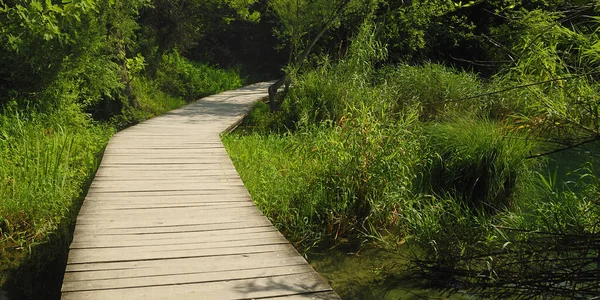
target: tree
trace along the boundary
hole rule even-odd
[[[201,41],[202,37],[216,26],[237,19],[256,21],[261,17],[258,12],[251,10],[251,6],[258,0],[153,0],[152,5],[143,9],[140,22],[144,25],[145,41],[143,41],[146,50],[145,57],[151,57],[150,66],[150,72],[154,73],[163,54],[174,49],[184,53]]]
[[[59,71],[64,59],[78,44],[80,35],[87,36],[86,32],[68,26],[77,22],[86,21],[90,15],[95,14],[98,7],[98,2],[94,0],[85,0],[74,3],[67,1],[57,4],[50,1],[8,1],[0,0],[0,105],[6,100],[8,94],[15,94],[38,92],[52,81]]]
[[[279,19],[279,27],[274,31],[290,50],[287,70],[284,70],[284,75],[269,87],[269,101],[271,110],[277,110],[277,104],[276,99],[278,89],[285,84],[285,88],[282,94],[284,98],[289,88],[290,82],[290,74],[299,70],[312,51],[315,46],[327,31],[334,27],[339,27],[342,21],[353,13],[368,11],[374,9],[379,1],[375,0],[366,1],[350,0],[320,0],[316,1],[300,0],[274,0],[269,2],[269,6]]]

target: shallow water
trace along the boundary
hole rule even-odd
[[[426,282],[415,277],[415,273],[409,269],[409,253],[404,249],[392,252],[375,247],[367,247],[355,253],[351,247],[338,247],[330,250],[311,250],[307,255],[310,263],[330,284],[334,290],[344,299],[379,299],[386,300],[409,299],[474,299],[476,298],[460,293],[450,293],[429,288]]]

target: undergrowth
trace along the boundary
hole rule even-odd
[[[241,86],[244,81],[233,71],[222,71],[203,65],[192,63],[177,54],[167,54],[167,58],[176,57],[177,64],[165,66],[159,73],[168,71],[188,75],[178,78],[179,90],[163,90],[172,82],[160,76],[152,78],[140,74],[130,81],[135,99],[133,105],[123,97],[98,94],[102,99],[88,99],[91,94],[80,92],[76,87],[83,83],[69,76],[60,77],[41,95],[31,95],[31,99],[22,98],[3,101],[5,105],[0,108],[0,211],[0,286],[9,291],[11,297],[35,299],[59,297],[61,278],[71,237],[71,229],[87,188],[95,172],[103,150],[112,134],[117,130],[158,115],[181,106],[202,96]]]
[[[464,287],[488,296],[493,289],[503,297],[532,295],[582,297],[598,292],[594,275],[598,232],[598,173],[588,168],[581,174],[579,192],[569,188],[556,189],[553,179],[539,173],[552,157],[534,155],[549,150],[549,142],[561,141],[568,145],[580,137],[580,130],[596,124],[583,109],[568,119],[567,114],[583,103],[566,103],[567,92],[541,86],[528,89],[512,89],[506,93],[489,92],[502,89],[507,79],[500,75],[484,82],[475,75],[434,64],[389,66],[379,69],[374,68],[386,51],[369,36],[372,28],[367,24],[355,38],[344,60],[334,64],[326,58],[315,61],[317,68],[293,77],[295,82],[279,111],[271,112],[261,102],[251,113],[245,127],[223,139],[236,166],[253,198],[269,218],[302,250],[324,243],[344,243],[351,239],[370,240],[390,249],[406,244],[414,251],[413,264],[422,275],[444,288]],[[579,88],[590,99],[593,89]],[[578,278],[563,270],[576,269]],[[541,131],[542,124],[555,123]],[[549,276],[546,282],[540,276]]]
[[[156,81],[161,90],[173,96],[180,97],[187,101],[196,100],[201,97],[216,93],[221,91],[233,89],[241,86],[244,82],[239,76],[237,70],[225,70],[212,67],[208,65],[190,61],[180,55],[176,50],[163,56],[156,74]]]

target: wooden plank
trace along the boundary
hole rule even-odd
[[[66,273],[71,273],[69,281],[80,280],[84,280],[85,275],[94,277],[99,272],[108,272],[106,276],[114,276],[109,273],[114,272],[116,278],[126,277],[129,274],[141,274],[137,272],[145,272],[148,274],[162,274],[162,272],[177,272],[173,270],[182,270],[182,272],[191,272],[198,269],[199,266],[204,267],[210,270],[219,270],[234,269],[238,266],[242,266],[248,264],[253,267],[261,266],[271,260],[285,260],[294,257],[300,257],[296,251],[291,246],[286,249],[275,251],[269,251],[247,254],[236,254],[228,255],[226,260],[217,260],[213,257],[176,258],[161,260],[144,260],[120,262],[105,262],[86,264],[68,264],[66,268]],[[121,270],[125,276],[117,275]]]
[[[78,226],[81,226],[82,230],[95,232],[100,234],[119,233],[123,234],[136,232],[142,233],[161,232],[179,232],[176,228],[183,231],[204,231],[224,229],[229,229],[233,226],[244,226],[243,221],[249,221],[246,227],[232,227],[234,228],[257,227],[255,226],[268,225],[267,221],[257,220],[261,216],[257,214],[249,214],[244,216],[233,217],[226,219],[213,218],[209,219],[200,219],[188,218],[180,220],[162,219],[157,221],[141,219],[137,222],[118,223],[112,222],[101,222],[87,221],[77,222]]]
[[[194,217],[201,217],[207,214],[214,216],[217,215],[220,217],[224,214],[229,214],[240,215],[246,213],[258,213],[256,207],[250,205],[240,206],[230,206],[226,212],[218,206],[214,206],[182,207],[174,207],[164,206],[159,208],[133,209],[112,209],[108,210],[102,209],[103,205],[98,205],[88,204],[80,209],[81,220],[84,220],[88,217],[99,217],[104,218],[107,216],[114,216],[114,218],[120,218],[124,216],[131,217],[153,217],[158,214],[163,218],[182,217],[190,215]]]
[[[166,193],[164,192],[142,193],[127,193],[97,194],[90,193],[86,196],[85,201],[90,201],[101,200],[106,201],[111,200],[124,201],[128,200],[133,201],[141,199],[144,201],[148,201],[154,199],[164,199],[165,202],[172,201],[196,200],[203,199],[214,201],[227,201],[227,199],[250,198],[249,194],[246,189],[234,192],[230,191],[225,194],[221,193],[217,194],[210,192],[201,193],[203,192],[192,193],[186,192],[170,192]]]
[[[255,206],[251,201],[243,200],[241,201],[217,202],[206,202],[202,201],[198,202],[182,203],[168,203],[163,202],[159,203],[146,203],[142,202],[134,203],[120,203],[116,201],[108,202],[110,201],[96,201],[96,205],[88,203],[82,206],[80,212],[85,209],[90,212],[114,210],[145,210],[147,211],[159,209],[180,208],[199,208],[203,207],[207,209],[216,209],[233,208]]]
[[[264,219],[250,219],[242,221],[231,221],[227,220],[213,223],[199,223],[181,222],[178,224],[175,222],[170,222],[170,224],[162,224],[154,226],[149,226],[141,227],[135,224],[127,225],[115,224],[111,226],[104,224],[100,225],[96,224],[77,224],[77,229],[74,234],[74,239],[84,235],[105,235],[110,236],[139,235],[150,235],[172,233],[199,232],[219,231],[224,230],[250,228],[273,226],[266,218]]]
[[[222,147],[221,143],[218,144],[212,144],[211,143],[212,147],[204,147],[202,148],[196,147],[188,149],[168,148],[146,149],[140,149],[136,150],[120,148],[114,148],[106,149],[104,153],[104,158],[109,157],[165,157],[165,155],[171,155],[175,153],[179,155],[185,156],[208,155],[216,155],[227,154],[227,151]]]
[[[205,172],[231,170],[232,165],[228,162],[229,163],[199,164],[179,164],[175,165],[157,164],[134,164],[126,165],[122,164],[110,165],[108,164],[100,166],[103,170],[113,172],[122,172],[126,171],[131,172],[143,172],[152,171],[156,172],[171,171],[187,171],[189,172],[194,171],[200,173]]]
[[[208,206],[221,205],[233,205],[239,203],[253,203],[249,196],[241,194],[235,197],[221,198],[223,196],[215,194],[216,195],[190,195],[190,197],[173,197],[168,199],[162,199],[158,196],[148,197],[112,197],[89,199],[84,202],[84,206],[99,206],[101,205],[108,208],[119,207],[125,207],[129,206],[138,208],[143,207],[150,208],[154,206],[175,206],[179,205],[183,206],[190,205],[203,205]]]
[[[151,240],[134,243],[130,241],[116,241],[100,243],[96,241],[85,243],[80,242],[72,245],[71,249],[90,250],[97,249],[112,250],[116,250],[120,249],[126,251],[134,253],[140,251],[169,251],[174,250],[197,249],[219,248],[228,247],[278,243],[286,240],[279,234],[265,231],[265,232],[247,234],[236,236],[223,236],[225,235],[197,238],[189,238],[185,240],[178,239],[178,240],[173,239]]]
[[[124,278],[111,278],[107,280],[66,281],[63,287],[63,292],[99,290],[110,289],[117,289],[143,287],[149,287],[157,285],[176,285],[208,282],[237,280],[278,276],[310,273],[313,270],[306,264],[300,262],[296,265],[280,266],[274,266],[258,268],[242,269],[207,272],[191,272],[183,274],[151,275],[146,275],[142,277]]]
[[[152,239],[129,239],[101,238],[97,237],[90,240],[85,240],[79,239],[78,241],[71,244],[71,249],[98,248],[138,247],[143,246],[170,245],[196,244],[218,242],[240,240],[247,240],[281,238],[279,232],[270,227],[258,228],[251,228],[253,231],[238,231],[234,236],[230,233],[226,234],[222,232],[215,234],[213,230],[210,235],[205,232],[194,232],[175,235],[171,234],[165,237],[149,237]]]
[[[99,225],[106,226],[121,225],[128,226],[126,225],[148,226],[155,225],[168,226],[181,225],[187,223],[202,224],[215,223],[222,220],[233,221],[243,221],[253,217],[261,217],[262,213],[255,207],[245,207],[243,208],[235,208],[236,212],[226,211],[217,211],[211,210],[207,211],[199,210],[190,210],[183,208],[176,212],[174,208],[164,212],[157,212],[152,214],[142,211],[123,211],[96,213],[81,213],[77,219],[77,225]]]
[[[131,214],[144,214],[149,215],[156,214],[160,214],[164,211],[168,211],[185,210],[185,211],[196,210],[207,213],[217,213],[227,208],[232,209],[250,209],[255,207],[252,202],[233,202],[231,203],[220,203],[209,205],[203,203],[197,204],[174,204],[164,203],[157,205],[145,205],[139,204],[138,206],[106,205],[91,205],[89,204],[81,208],[80,213],[91,214],[102,214],[123,213],[128,215]]]
[[[238,179],[224,179],[210,178],[206,180],[184,180],[170,181],[172,180],[147,182],[148,181],[129,181],[125,182],[121,181],[112,182],[95,181],[91,186],[91,188],[101,191],[131,191],[160,190],[189,190],[204,189],[204,187],[213,189],[218,188],[240,187],[244,186],[242,181]]]
[[[149,249],[136,249],[135,251],[129,250],[125,251],[119,248],[113,248],[97,250],[98,249],[74,249],[70,250],[68,261],[69,264],[82,263],[107,262],[124,261],[151,260],[156,260],[172,258],[197,257],[213,257],[226,256],[234,254],[245,254],[267,252],[280,251],[282,245],[286,245],[288,241],[284,240],[273,240],[255,241],[247,242],[243,241],[236,243],[223,243],[213,247],[204,247],[200,245],[196,246],[178,247],[173,248],[148,246]]]
[[[101,236],[108,236],[116,238],[128,238],[141,235],[146,236],[153,236],[159,234],[166,234],[202,232],[216,232],[224,230],[237,229],[256,228],[269,227],[273,225],[270,222],[262,220],[252,220],[247,223],[239,222],[224,222],[208,224],[189,224],[165,226],[155,225],[157,226],[147,226],[141,227],[134,225],[127,226],[121,225],[116,225],[111,227],[104,225],[81,225],[81,230],[78,236],[84,235]]]
[[[156,174],[149,173],[141,171],[134,171],[120,172],[112,174],[98,174],[95,176],[95,180],[100,181],[142,181],[146,180],[151,181],[159,181],[162,179],[169,179],[175,177],[182,180],[203,180],[206,178],[210,178],[220,176],[227,178],[231,176],[238,176],[237,173],[233,173],[233,171],[225,170],[204,170],[202,173],[195,170],[182,171],[182,170],[176,171],[178,170],[166,171],[164,170],[161,172],[162,178],[158,178]]]
[[[181,154],[176,151],[171,151],[171,153],[159,153],[163,156],[170,155],[171,157],[167,158],[158,156],[159,154],[155,154],[155,156],[135,156],[137,155],[128,156],[122,155],[118,156],[114,155],[103,158],[103,163],[107,166],[123,164],[128,165],[138,165],[143,163],[148,164],[164,164],[169,163],[174,165],[187,164],[197,164],[201,165],[208,164],[230,164],[230,160],[226,153],[222,154],[204,154],[206,155],[196,154],[192,155],[188,154]]]
[[[207,257],[167,260],[159,261],[162,263],[151,267],[142,267],[138,265],[134,268],[126,268],[118,269],[76,272],[69,271],[65,273],[64,280],[65,283],[79,283],[87,281],[107,281],[115,279],[124,281],[130,279],[144,280],[149,277],[178,276],[184,276],[190,274],[204,274],[211,276],[219,272],[236,272],[242,270],[257,270],[280,267],[285,267],[302,265],[306,266],[305,261],[295,253],[291,254],[287,257],[274,257],[273,252],[233,256],[228,258],[228,262],[232,260],[236,264],[228,263],[214,263],[214,258],[205,258]],[[196,263],[202,264],[202,269],[190,264]],[[230,274],[225,279],[232,278],[238,274]],[[69,287],[69,290],[82,289],[79,287]],[[105,289],[110,282],[107,282],[102,284]],[[176,280],[182,282],[186,279],[182,279]],[[176,261],[185,261],[185,264]]]
[[[72,243],[74,248],[81,244],[108,245],[120,245],[118,244],[132,245],[150,243],[150,244],[154,243],[158,244],[163,243],[168,243],[175,240],[197,239],[208,238],[208,239],[221,236],[240,236],[265,232],[272,232],[279,233],[273,226],[261,226],[257,227],[236,228],[208,231],[200,231],[169,233],[145,234],[130,235],[132,234],[115,235],[103,235],[91,234],[79,237],[77,241]]]
[[[242,181],[234,180],[225,180],[221,182],[212,182],[208,181],[204,182],[200,181],[196,182],[175,181],[173,182],[161,182],[151,183],[144,185],[144,182],[139,182],[133,181],[129,182],[131,186],[115,183],[116,187],[109,184],[107,186],[101,183],[91,186],[89,191],[102,192],[105,190],[115,192],[121,192],[123,193],[139,191],[159,191],[164,190],[168,191],[177,190],[197,190],[201,191],[204,190],[227,189],[238,187],[241,187],[240,191],[246,191]]]
[[[87,193],[94,193],[98,195],[105,194],[110,194],[106,197],[119,196],[153,196],[160,195],[160,196],[169,195],[221,195],[225,192],[230,191],[236,194],[242,194],[247,191],[243,185],[233,185],[229,186],[214,186],[202,188],[203,187],[183,188],[154,189],[151,187],[146,187],[137,190],[133,189],[107,190],[95,188],[90,188]]]
[[[306,273],[304,274],[290,275],[238,280],[183,284],[179,285],[153,286],[133,288],[96,290],[92,291],[70,292],[63,293],[63,299],[67,300],[72,299],[160,299],[178,299],[182,300],[191,299],[217,299],[221,300],[236,299],[253,299],[280,296],[292,296],[314,292],[327,292],[332,290],[326,283],[321,280],[316,279],[312,273]]]
[[[230,158],[225,155],[216,155],[194,156],[190,156],[186,157],[182,155],[182,157],[139,157],[117,156],[111,156],[103,158],[103,163],[106,165],[118,164],[121,165],[133,165],[146,164],[150,165],[157,164],[168,164],[172,165],[187,164],[205,164],[228,163]]]
[[[178,171],[171,171],[168,175],[178,175],[176,176],[166,176],[162,178],[154,177],[157,175],[142,177],[145,172],[130,172],[131,175],[136,175],[136,177],[126,176],[119,177],[119,172],[111,176],[102,175],[94,177],[94,184],[101,184],[103,183],[114,184],[122,182],[134,182],[139,181],[149,183],[160,183],[162,182],[177,183],[181,182],[186,183],[192,183],[203,182],[210,183],[215,182],[232,181],[241,182],[239,176],[233,172],[216,171],[206,174],[195,172],[188,175],[196,175],[194,176],[179,176],[184,172]],[[162,171],[161,174],[165,174]]]

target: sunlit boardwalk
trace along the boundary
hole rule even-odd
[[[306,262],[253,204],[218,136],[242,118],[254,101],[267,95],[267,84],[263,83],[208,97],[187,106],[129,128],[115,135],[106,149],[104,157],[79,214],[70,251],[62,288],[62,299],[318,299],[339,299],[329,286]]]

